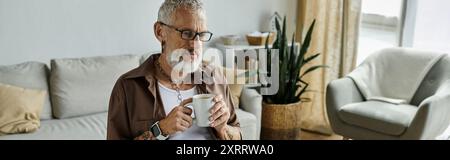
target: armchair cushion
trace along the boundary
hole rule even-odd
[[[405,104],[409,104],[413,98],[422,81],[423,81],[427,74],[436,63],[446,55],[443,53],[437,53],[401,48],[392,48],[388,49],[384,49],[378,52],[371,54],[364,62],[348,75],[353,79],[361,92],[367,100],[381,100],[387,102],[399,104],[400,103]]]
[[[355,103],[343,106],[338,112],[339,117],[345,122],[349,124],[368,129],[378,132],[390,135],[397,136],[403,134],[406,130],[415,116],[415,115],[419,107],[404,104],[398,105],[387,103],[375,101],[368,101],[360,103]]]

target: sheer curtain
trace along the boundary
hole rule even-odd
[[[312,74],[305,78],[310,84],[312,92],[309,92],[306,97],[311,98],[311,102],[303,103],[301,114],[302,123],[302,128],[308,130],[328,134],[333,134],[329,124],[326,112],[325,99],[325,91],[328,83],[333,80],[343,77],[355,68],[357,48],[357,43],[359,26],[361,7],[361,0],[298,0],[298,26],[303,26],[303,28],[297,26],[297,33],[304,33],[315,19],[317,20],[315,30],[313,35],[311,47],[308,54],[322,53],[322,56],[311,65],[326,64],[331,68],[321,70]],[[299,34],[297,38],[300,41],[304,35]]]

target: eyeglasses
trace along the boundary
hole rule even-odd
[[[168,27],[173,29],[179,32],[180,32],[181,36],[182,39],[187,40],[195,40],[198,35],[200,41],[205,42],[206,42],[210,41],[213,35],[213,33],[209,32],[196,32],[189,30],[183,30],[176,28],[173,26],[160,22],[159,23],[161,24]]]

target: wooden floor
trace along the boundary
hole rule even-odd
[[[308,131],[302,130],[301,135],[301,140],[343,140],[343,137],[338,135],[326,135],[318,133],[316,133]]]

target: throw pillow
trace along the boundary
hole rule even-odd
[[[36,131],[40,126],[40,116],[43,109],[44,104],[47,92],[42,90],[37,90],[27,89],[10,85],[0,84],[0,133],[4,134],[27,133]]]

